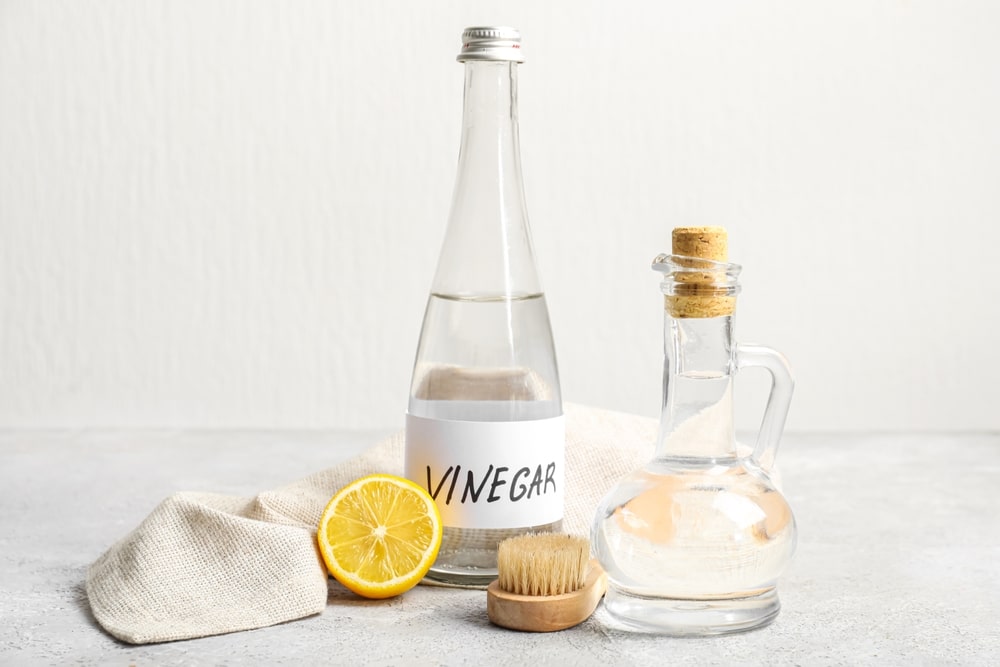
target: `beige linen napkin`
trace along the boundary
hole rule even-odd
[[[247,498],[208,493],[181,492],[163,501],[135,530],[113,546],[90,567],[85,586],[94,617],[107,632],[126,643],[141,644],[194,638],[258,628],[321,613],[328,602],[327,573],[316,548],[315,529],[325,504],[339,488],[361,476],[376,472],[401,474],[403,465],[403,434],[396,434],[351,460],[278,489]],[[651,459],[657,423],[653,419],[573,405],[566,405],[566,501],[564,530],[588,536],[593,515],[601,498],[624,475]]]

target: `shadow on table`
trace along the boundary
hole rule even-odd
[[[355,594],[331,577],[328,581],[328,606],[339,608],[370,609],[398,607],[407,608],[406,614],[411,617],[424,614],[434,616],[435,626],[443,623],[449,627],[453,624],[481,627],[493,627],[486,616],[486,590],[443,587],[432,585],[421,585],[399,596],[383,599],[367,599]]]
[[[85,583],[81,582],[72,586],[72,602],[82,614],[88,624],[93,628],[98,631],[106,638],[121,647],[132,647],[133,645],[123,641],[106,632],[96,619],[90,605]]]

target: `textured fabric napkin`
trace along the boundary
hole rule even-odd
[[[166,499],[132,532],[109,549],[88,571],[86,589],[94,617],[107,632],[125,642],[140,644],[187,639],[258,628],[317,614],[328,604],[327,574],[315,542],[316,525],[327,502],[338,489],[359,477],[376,472],[401,474],[403,466],[403,433],[398,433],[353,459],[283,487],[248,498],[198,492],[180,492]],[[564,530],[588,536],[593,515],[602,497],[622,476],[647,462],[652,456],[657,424],[654,419],[566,404],[566,501]]]

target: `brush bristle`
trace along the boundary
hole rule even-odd
[[[556,533],[526,534],[506,539],[498,545],[498,575],[500,589],[518,595],[537,596],[561,595],[579,589],[585,582],[588,570],[589,556],[589,543],[586,538]]]

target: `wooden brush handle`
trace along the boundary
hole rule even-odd
[[[513,594],[500,588],[498,581],[494,581],[487,587],[487,613],[490,621],[497,625],[516,630],[536,632],[550,632],[572,627],[586,620],[594,611],[606,589],[607,575],[595,560],[591,560],[588,574],[583,586],[573,592],[551,596],[533,596]]]

